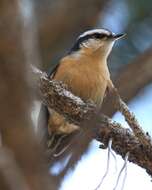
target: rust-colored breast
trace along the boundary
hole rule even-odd
[[[94,60],[90,60],[86,58],[76,59],[71,59],[67,57],[67,58],[62,59],[60,64],[54,77],[54,79],[61,81],[68,85],[70,91],[84,100],[92,99],[97,105],[98,106],[100,106],[103,100],[103,99],[107,85],[107,82],[109,78],[109,74],[107,71],[106,64],[102,65],[102,63],[98,63],[94,58]]]

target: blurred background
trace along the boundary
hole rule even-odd
[[[112,78],[121,95],[125,102],[129,104],[130,109],[134,112],[143,128],[152,135],[152,83],[152,0],[60,0],[15,0],[11,2],[2,0],[0,3],[0,60],[4,63],[9,61],[9,68],[13,62],[18,61],[30,64],[34,63],[41,69],[45,71],[50,71],[58,63],[59,59],[69,51],[78,35],[86,30],[96,28],[106,28],[116,33],[126,33],[128,36],[116,43],[110,56],[108,62]],[[60,190],[73,190],[77,189],[90,190],[95,189],[105,172],[107,156],[107,150],[100,150],[98,147],[99,145],[97,141],[93,141],[87,154],[82,157],[74,172],[69,172],[62,184]],[[135,186],[139,190],[152,188],[151,180],[144,170],[132,164],[128,164],[128,171],[127,178],[124,189],[128,190]],[[117,155],[117,163],[112,159],[110,165],[110,171],[104,183],[104,190],[109,190],[114,188],[118,174],[124,161]],[[121,115],[118,113],[105,102],[103,109],[104,113],[112,117],[123,124],[123,126],[128,127]],[[33,108],[32,116],[35,124],[38,113],[37,103]],[[56,166],[54,173],[58,172],[60,166]],[[20,68],[13,66],[12,70]],[[117,164],[117,171],[115,171],[115,164]],[[17,58],[18,54],[24,57]],[[121,189],[121,180],[118,189]],[[1,69],[1,77],[4,73]],[[12,105],[17,105],[17,102]]]

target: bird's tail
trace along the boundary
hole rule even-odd
[[[68,122],[66,118],[55,111],[53,110],[49,110],[50,114],[48,121],[48,127],[49,139],[47,145],[49,149],[53,154],[54,155],[60,155],[69,147],[71,140],[71,139],[76,132],[77,132],[79,128],[80,127],[74,124]]]

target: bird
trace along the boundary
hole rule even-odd
[[[110,77],[110,73],[107,64],[107,59],[110,53],[115,42],[126,35],[121,33],[116,34],[107,29],[93,29],[84,32],[77,38],[73,46],[70,50],[59,62],[59,63],[52,72],[49,77],[51,80],[62,81],[73,94],[79,97],[84,101],[88,101],[89,100],[93,101],[97,108],[100,108],[101,106],[107,90],[113,89],[113,83]],[[52,109],[48,108],[44,104],[41,110],[39,118],[39,123],[40,133],[47,135],[51,139],[48,144],[54,154],[58,155],[64,148],[62,147],[65,137],[69,136],[75,132],[79,130],[79,126],[73,124],[66,120],[66,118]],[[56,150],[61,146],[60,152]],[[44,117],[42,118],[42,112]],[[42,119],[44,120],[42,125]],[[43,131],[45,127],[45,132]]]

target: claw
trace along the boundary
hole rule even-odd
[[[47,143],[47,147],[50,148],[52,145],[54,141],[56,134],[52,134],[51,138],[49,139]]]
[[[68,145],[63,148],[60,152],[53,154],[54,157],[57,157],[64,153],[70,145],[69,143]]]
[[[51,135],[51,137],[48,142],[48,148],[50,148],[51,152],[52,154],[53,152],[53,156],[57,157],[58,156],[62,154],[68,147],[69,146],[64,147],[60,152],[56,154],[56,153],[54,155],[54,151],[55,153],[57,149],[61,144],[62,140],[68,135],[64,135],[60,136],[59,135],[54,133],[54,134]]]

